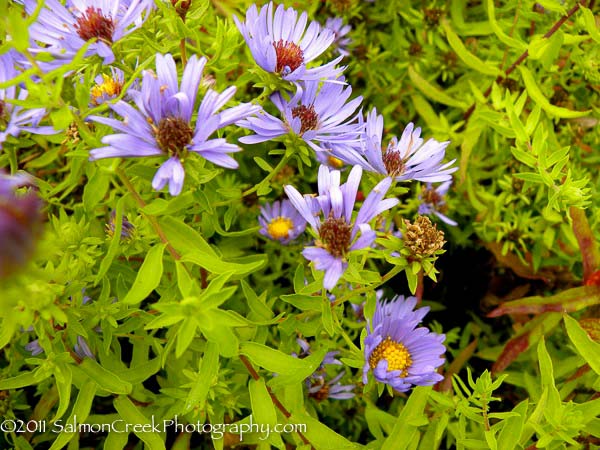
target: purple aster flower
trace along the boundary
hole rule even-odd
[[[117,68],[111,66],[111,75],[103,74],[96,76],[95,81],[96,85],[91,88],[91,106],[97,106],[109,100],[117,98],[121,93],[125,81],[124,78],[124,72]]]
[[[305,230],[306,222],[302,216],[296,210],[287,199],[282,201],[276,201],[271,204],[268,203],[261,207],[261,215],[258,220],[261,226],[260,233],[270,239],[279,241],[283,244],[287,244],[291,241],[295,239]]]
[[[439,142],[434,139],[430,139],[424,143],[420,136],[421,132],[420,128],[415,129],[413,124],[409,122],[398,142],[396,137],[392,138],[386,150],[382,151],[383,117],[374,108],[367,116],[364,138],[363,147],[360,151],[341,152],[334,148],[334,155],[348,164],[358,164],[368,171],[392,177],[399,181],[416,180],[426,182],[442,182],[451,180],[451,174],[459,168],[450,166],[456,161],[453,160],[445,164],[441,163],[445,156],[445,150],[449,142]]]
[[[29,175],[22,173],[10,177],[0,170],[0,278],[8,276],[20,266],[24,264],[33,251],[36,239],[41,232],[43,217],[41,211],[43,204],[37,193],[32,190],[25,192],[15,192],[18,187],[33,186],[33,181]]]
[[[82,360],[86,358],[95,359],[95,357],[88,344],[86,340],[81,336],[77,336],[77,342],[73,348],[74,353]]]
[[[416,328],[428,311],[428,307],[413,310],[417,303],[416,297],[395,296],[391,301],[386,303],[377,301],[376,309],[372,320],[367,327],[367,335],[364,341],[365,363],[363,370],[363,383],[368,383],[368,372],[372,371],[376,380],[391,385],[397,392],[406,392],[414,385],[426,386],[434,384],[442,380],[443,376],[437,373],[436,369],[442,365],[445,360],[443,356],[446,350],[443,344],[446,336],[430,332],[427,328],[423,327]]]
[[[362,131],[362,126],[358,121],[359,114],[351,118],[363,100],[360,96],[348,102],[353,89],[340,83],[321,83],[317,81],[308,81],[297,85],[296,94],[287,102],[280,92],[271,95],[271,99],[281,113],[283,120],[264,112],[256,117],[250,117],[236,124],[242,127],[250,129],[256,134],[240,138],[241,142],[250,144],[268,141],[287,134],[291,132],[300,137],[317,152],[329,152],[332,148],[344,153],[348,148],[358,145]],[[343,81],[345,77],[340,77],[338,81]]]
[[[344,67],[336,68],[336,64],[341,60],[341,56],[325,65],[308,69],[306,65],[318,57],[331,45],[335,38],[334,32],[327,29],[321,29],[320,25],[313,20],[306,30],[307,18],[307,13],[303,12],[299,18],[297,12],[293,8],[285,9],[283,5],[279,5],[273,14],[274,4],[270,2],[258,11],[256,5],[251,5],[246,14],[246,19],[243,23],[234,15],[234,20],[245,40],[257,64],[267,72],[279,74],[284,80],[292,81],[329,79],[334,78],[343,71]]]
[[[448,181],[441,184],[436,189],[428,182],[426,186],[419,197],[421,203],[418,209],[418,213],[422,215],[429,215],[434,214],[447,224],[455,227],[458,223],[448,217],[443,213],[448,209],[444,198],[453,181]]]
[[[227,154],[241,149],[222,138],[208,139],[214,132],[259,111],[261,107],[244,103],[217,113],[233,96],[236,89],[232,86],[220,94],[209,88],[197,111],[195,129],[191,124],[199,85],[206,59],[193,56],[188,60],[179,85],[175,61],[170,54],[164,55],[156,54],[156,75],[151,71],[144,71],[141,89],[129,89],[128,94],[134,99],[137,109],[122,100],[110,105],[112,110],[123,117],[124,121],[92,115],[91,120],[110,126],[122,133],[105,136],[101,142],[109,146],[90,150],[90,160],[105,158],[122,157],[168,156],[167,160],[158,169],[152,183],[154,189],[159,190],[168,184],[171,195],[178,195],[182,189],[185,175],[182,160],[191,152],[196,153],[217,165],[229,168],[238,168],[238,163]]]
[[[285,190],[292,204],[311,226],[318,237],[314,246],[305,248],[303,255],[315,264],[315,269],[325,271],[323,285],[326,290],[332,290],[347,268],[347,258],[351,251],[370,247],[376,238],[376,234],[368,223],[379,214],[395,206],[398,202],[397,198],[383,199],[393,180],[388,177],[381,181],[369,194],[353,221],[352,217],[356,196],[362,175],[362,169],[357,165],[351,170],[346,183],[340,186],[340,171],[331,171],[325,166],[320,166],[318,178],[318,196],[307,195],[303,197],[293,186],[285,185]]]
[[[30,352],[31,356],[36,356],[44,352],[43,348],[40,346],[39,341],[40,340],[36,339],[26,344],[24,348],[29,352]]]
[[[325,29],[328,29],[334,32],[335,37],[333,43],[338,53],[343,56],[349,56],[348,45],[352,42],[350,38],[345,37],[351,30],[351,26],[343,24],[343,18],[328,18],[325,25]]]
[[[345,371],[341,371],[338,375],[329,381],[325,383],[325,376],[320,375],[307,381],[309,396],[314,398],[318,401],[322,401],[329,398],[340,400],[352,399],[355,395],[352,391],[355,389],[356,385],[340,385],[339,380],[345,375]]]
[[[28,109],[24,109],[20,106],[11,104],[12,100],[24,101],[28,95],[28,91],[22,87],[18,87],[13,85],[6,88],[0,89],[0,151],[3,143],[10,136],[16,137],[23,131],[39,134],[53,134],[57,132],[53,127],[47,126],[37,126],[46,113],[44,108]],[[11,51],[0,56],[0,83],[7,82],[15,78],[18,74],[16,67],[16,52]]]
[[[328,351],[325,356],[323,360],[315,372],[316,373],[325,369],[325,365],[342,365],[341,361],[340,361],[335,357],[341,352],[337,351]],[[292,356],[303,358],[308,357],[311,353],[310,344],[305,340],[297,337],[296,341],[302,349],[301,354],[292,353]]]
[[[123,215],[122,218],[121,236],[121,240],[126,240],[130,239],[135,231],[135,226],[131,223],[129,221],[125,215]],[[113,237],[116,227],[116,211],[112,209],[109,221],[106,225],[106,231],[109,236]]]
[[[36,20],[29,28],[30,38],[41,45],[30,49],[33,53],[42,52],[49,52],[55,59],[49,63],[39,63],[44,70],[50,70],[72,61],[77,52],[91,39],[97,39],[87,49],[85,56],[98,55],[104,59],[104,64],[111,64],[115,59],[112,48],[113,44],[139,27],[147,17],[147,13],[153,6],[153,0],[134,0],[130,1],[116,0],[70,0],[66,7],[56,0],[46,0]],[[36,10],[38,0],[23,0],[27,14],[31,14]]]

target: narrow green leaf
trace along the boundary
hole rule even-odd
[[[600,376],[600,344],[592,340],[586,332],[581,327],[577,321],[568,315],[566,313],[563,317],[567,332],[571,341],[579,353],[595,372]]]
[[[188,317],[180,324],[177,333],[177,338],[175,356],[176,358],[180,358],[181,356],[189,346],[194,338],[196,333],[197,324],[195,318],[191,317]]]
[[[527,399],[517,405],[513,410],[517,415],[504,420],[502,429],[498,437],[498,450],[512,450],[516,448],[520,438],[527,415],[528,403]]]
[[[96,361],[86,357],[78,367],[86,374],[86,375],[97,383],[99,387],[109,392],[116,394],[129,394],[132,390],[132,384],[121,379],[115,374],[102,366]]]
[[[460,109],[465,110],[470,106],[466,103],[452,98],[438,87],[430,83],[418,74],[412,66],[408,66],[408,73],[409,77],[414,84],[424,96],[436,102],[459,108]]]
[[[70,404],[71,389],[72,383],[72,372],[70,366],[67,364],[57,364],[55,368],[55,373],[56,385],[59,395],[59,406],[53,420],[61,418],[66,411]]]
[[[600,32],[599,32],[595,16],[589,8],[582,6],[580,6],[581,11],[583,16],[586,30],[589,34],[592,39],[600,44]]]
[[[134,433],[146,444],[148,449],[153,450],[165,450],[165,444],[158,433],[150,430],[152,430],[154,419],[151,422],[126,396],[118,396],[113,402],[115,408],[123,420],[127,423],[136,425],[138,426],[133,428]]]
[[[487,7],[488,17],[489,23],[494,33],[498,38],[501,42],[507,45],[520,51],[526,50],[527,46],[525,43],[517,39],[513,38],[508,35],[501,29],[496,20],[495,15],[495,11],[494,0],[487,0]]]
[[[414,435],[418,432],[415,423],[420,421],[424,417],[423,412],[427,402],[431,390],[431,386],[426,387],[420,386],[413,390],[408,400],[402,409],[400,414],[397,419],[391,432],[383,444],[380,450],[403,450],[407,448]]]
[[[133,284],[128,293],[122,301],[126,304],[135,304],[140,302],[146,298],[159,284],[163,273],[163,256],[165,244],[157,244],[149,250],[139,271]]]
[[[273,167],[269,164],[262,158],[257,156],[253,158],[257,165],[262,169],[267,172],[271,172],[273,171]]]
[[[253,415],[253,420],[262,424],[268,424],[273,426],[278,423],[277,414],[275,407],[267,389],[264,379],[261,378],[257,380],[250,379],[248,387]],[[286,448],[281,439],[281,435],[273,432],[269,437],[269,442],[279,448]]]
[[[583,111],[575,111],[552,105],[549,101],[543,94],[539,88],[535,79],[530,71],[525,66],[518,66],[520,71],[528,93],[531,98],[543,109],[548,113],[559,118],[576,118],[585,116],[589,114],[591,110]]]
[[[38,384],[41,380],[35,377],[34,372],[26,372],[21,374],[14,377],[3,380],[0,380],[0,390],[16,389],[31,385]],[[49,377],[51,375],[49,374],[45,378]]]
[[[83,204],[86,211],[92,211],[96,206],[104,197],[109,186],[110,176],[99,168],[98,166],[89,166],[95,168],[95,172],[85,186],[83,196]]]
[[[307,414],[300,412],[294,412],[288,420],[290,423],[307,425],[302,433],[314,447],[320,450],[359,450],[361,446],[348,440],[331,429],[318,420]]]
[[[189,392],[185,402],[184,414],[197,407],[201,409],[203,408],[209,391],[218,372],[219,354],[218,344],[209,341],[206,346],[199,370],[197,381]]]
[[[487,64],[476,56],[468,51],[460,39],[452,29],[447,20],[443,20],[441,24],[446,34],[446,36],[450,45],[459,57],[467,66],[485,75],[498,76],[503,72],[497,68]]]

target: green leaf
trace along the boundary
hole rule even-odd
[[[0,390],[16,389],[36,384],[38,384],[41,380],[34,375],[34,372],[26,372],[11,378],[0,380]],[[45,378],[50,377],[50,372],[48,374]]]
[[[177,338],[175,356],[176,358],[180,358],[181,356],[189,346],[195,337],[196,333],[197,324],[195,318],[191,317],[188,317],[180,324],[177,333]]]
[[[441,24],[446,34],[446,36],[450,45],[459,57],[467,66],[485,75],[498,76],[503,72],[495,67],[489,65],[468,51],[460,39],[452,29],[447,20],[443,20]]]
[[[95,172],[86,184],[84,188],[83,199],[83,204],[86,211],[92,211],[105,196],[109,186],[110,176],[103,171],[97,166],[89,166],[94,168]]]
[[[277,413],[274,405],[263,378],[259,378],[258,380],[250,379],[248,387],[253,415],[253,420],[259,423],[274,426],[277,424]],[[278,448],[285,448],[280,434],[275,433],[271,433],[268,440],[270,443]]]
[[[585,116],[589,114],[592,110],[582,111],[574,111],[564,108],[552,105],[549,101],[543,94],[539,88],[531,72],[525,66],[518,66],[520,71],[528,93],[531,98],[543,109],[548,113],[556,117],[563,118],[576,118]]]
[[[78,367],[91,379],[97,383],[99,387],[109,392],[116,394],[129,394],[132,390],[132,384],[121,379],[115,373],[110,371],[102,366],[98,362],[86,357]]]
[[[321,450],[357,450],[363,448],[358,444],[354,443],[329,428],[320,421],[302,412],[294,412],[288,419],[289,423],[302,424],[306,426],[302,433],[315,448]]]
[[[580,7],[583,17],[586,30],[589,34],[592,39],[600,44],[600,33],[598,30],[596,19],[594,15],[590,9],[580,4]]]
[[[567,332],[571,341],[579,353],[595,372],[600,376],[600,344],[592,340],[586,332],[581,327],[577,321],[568,315],[566,313],[563,318]]]
[[[76,421],[79,423],[84,423],[88,417],[91,410],[93,401],[95,397],[97,389],[97,384],[92,380],[88,380],[81,387],[71,413],[65,424],[71,424]],[[76,431],[67,431],[64,428],[60,433],[50,448],[50,450],[57,450],[62,448],[72,440],[76,436],[80,433]]]
[[[512,450],[518,447],[517,445],[521,436],[524,424],[527,417],[528,401],[527,399],[517,405],[512,411],[518,414],[517,416],[510,417],[503,421],[503,426],[498,438],[498,450]]]
[[[393,429],[383,444],[380,450],[403,450],[407,448],[414,435],[417,433],[417,424],[421,422],[424,417],[423,413],[429,397],[429,392],[433,389],[429,386],[427,387],[419,386],[414,389],[395,422]]]
[[[102,260],[97,274],[95,280],[95,284],[98,284],[102,279],[110,267],[118,251],[121,238],[121,234],[123,223],[123,218],[124,204],[126,197],[122,196],[117,202],[115,210],[115,229],[106,254]]]
[[[412,66],[408,66],[408,73],[409,77],[414,84],[421,92],[424,96],[436,102],[459,108],[460,109],[465,110],[470,106],[466,103],[452,98],[438,87],[425,80]]]
[[[273,167],[269,164],[262,158],[257,156],[253,158],[257,165],[262,169],[267,172],[271,172],[273,171]]]
[[[133,431],[147,446],[148,449],[153,450],[165,450],[165,445],[159,434],[157,432],[151,431],[154,423],[154,419],[151,421],[134,405],[128,397],[124,396],[118,396],[113,402],[115,408],[125,423],[137,425],[137,427],[134,426]]]
[[[525,43],[517,39],[511,37],[504,32],[499,26],[496,20],[495,15],[495,11],[494,0],[487,0],[487,7],[488,17],[489,23],[494,33],[500,41],[508,46],[516,49],[520,51],[526,50],[527,46]]]
[[[146,298],[159,285],[163,271],[163,256],[165,244],[155,244],[148,252],[132,286],[122,302],[126,304],[135,304],[140,302]]]
[[[66,411],[70,404],[71,389],[72,383],[72,372],[69,364],[57,364],[55,367],[55,373],[56,385],[59,395],[59,406],[53,420],[61,418]]]
[[[184,414],[189,412],[196,407],[202,409],[214,380],[218,374],[219,354],[218,344],[212,342],[207,342],[204,354],[201,362],[197,380],[192,386],[192,388],[189,392],[185,402]]]

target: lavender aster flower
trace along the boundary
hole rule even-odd
[[[77,342],[73,348],[74,353],[82,360],[86,358],[95,359],[95,357],[88,344],[86,340],[81,336],[77,336]]]
[[[416,328],[428,311],[428,306],[414,310],[418,300],[414,297],[395,296],[389,303],[377,302],[375,313],[367,328],[367,335],[364,341],[365,363],[363,370],[363,383],[367,384],[369,371],[372,371],[376,380],[391,385],[397,392],[406,392],[414,385],[426,386],[434,384],[442,380],[443,376],[437,373],[436,369],[444,363],[445,348],[443,344],[446,336],[430,332],[427,328],[422,327]]]
[[[326,383],[325,378],[322,374],[307,381],[309,396],[314,398],[318,401],[322,401],[329,398],[340,400],[351,399],[356,395],[352,391],[355,389],[356,385],[340,385],[339,380],[345,375],[345,371],[341,371],[338,375]]]
[[[252,144],[267,141],[287,134],[291,132],[300,137],[317,152],[326,152],[334,148],[342,153],[352,146],[358,144],[363,127],[357,122],[358,116],[350,118],[363,101],[360,96],[348,102],[353,88],[339,83],[323,83],[321,87],[319,81],[308,81],[297,85],[296,94],[287,102],[280,93],[272,94],[271,99],[281,113],[283,120],[264,112],[256,117],[250,117],[236,124],[242,127],[250,129],[256,134],[240,138],[240,142]],[[340,77],[338,81],[343,81],[345,77]]]
[[[44,352],[43,348],[40,346],[39,341],[40,340],[36,339],[26,344],[24,348],[29,352],[30,352],[31,356],[36,356]]]
[[[328,29],[334,32],[335,40],[334,38],[333,45],[335,46],[338,53],[343,56],[349,56],[348,45],[352,42],[350,38],[345,37],[351,30],[351,26],[343,24],[343,18],[328,18],[325,25],[325,29]]]
[[[450,166],[456,161],[453,160],[445,164],[441,163],[445,156],[445,150],[449,142],[439,142],[434,139],[430,139],[424,143],[420,136],[421,132],[420,128],[415,129],[413,124],[409,122],[398,142],[396,137],[392,138],[386,150],[382,152],[383,116],[377,114],[374,108],[367,116],[363,147],[361,151],[341,152],[334,149],[334,155],[348,164],[358,164],[366,170],[395,178],[397,181],[417,180],[425,182],[442,182],[451,180],[451,174],[459,168]]]
[[[340,171],[331,171],[325,166],[320,166],[318,178],[319,196],[306,195],[303,197],[293,186],[285,185],[285,191],[293,205],[311,226],[318,237],[314,246],[305,248],[303,255],[315,264],[315,269],[325,271],[323,284],[324,288],[330,290],[334,288],[348,266],[347,259],[351,251],[370,247],[376,238],[376,234],[368,223],[379,214],[398,204],[398,199],[383,199],[392,182],[391,178],[385,178],[371,191],[353,221],[352,217],[356,196],[362,175],[362,170],[358,165],[352,169],[345,184],[340,185]],[[322,212],[323,218],[318,218]]]
[[[24,109],[20,106],[11,104],[12,99],[22,101],[26,99],[28,95],[28,91],[23,88],[15,86],[0,89],[0,150],[2,149],[2,145],[9,136],[17,137],[21,131],[31,132],[38,134],[53,134],[57,132],[53,127],[47,126],[38,126],[39,121],[46,115],[45,109],[41,108],[28,109]],[[12,51],[0,56],[0,83],[8,82],[16,77],[18,73],[15,67],[16,63],[16,52]]]
[[[121,240],[127,240],[131,238],[135,232],[135,227],[128,219],[124,214],[122,217],[122,223],[120,237]],[[116,230],[116,211],[112,210],[110,215],[110,219],[106,226],[106,231],[111,238]]]
[[[0,278],[8,276],[27,261],[34,248],[36,237],[40,234],[42,226],[42,218],[41,209],[43,204],[35,191],[20,193],[15,192],[16,188],[33,185],[32,179],[26,174],[20,174],[10,177],[0,170]]]
[[[448,181],[441,184],[436,189],[428,182],[426,186],[419,197],[421,201],[418,210],[419,214],[429,215],[434,214],[447,224],[455,227],[458,223],[451,219],[442,213],[448,209],[444,198],[447,193],[452,181]]]
[[[244,103],[217,113],[233,96],[236,89],[232,86],[220,94],[209,88],[200,105],[194,129],[191,122],[198,89],[206,59],[193,56],[188,60],[179,85],[175,62],[170,54],[164,55],[156,54],[156,74],[146,70],[143,75],[141,90],[131,89],[127,93],[134,99],[137,109],[122,100],[110,105],[111,109],[124,118],[122,122],[115,119],[97,116],[89,117],[94,121],[111,126],[122,133],[105,136],[101,141],[108,146],[91,150],[89,159],[94,160],[103,158],[122,157],[165,156],[169,157],[157,171],[152,183],[154,189],[159,190],[168,184],[171,195],[178,195],[182,190],[185,174],[182,161],[190,152],[196,153],[217,165],[228,168],[238,168],[238,163],[227,154],[239,151],[240,147],[228,143],[224,138],[208,139],[211,134],[258,111],[261,107]]]
[[[43,69],[52,69],[71,61],[78,51],[90,40],[97,39],[87,49],[85,56],[98,55],[104,59],[104,64],[110,64],[115,60],[111,45],[141,26],[154,2],[150,0],[134,0],[130,1],[116,0],[69,0],[68,7],[55,0],[46,0],[35,22],[29,28],[30,38],[42,45],[30,49],[34,52],[48,52],[56,59],[49,63],[40,63]],[[27,14],[32,14],[37,6],[38,0],[23,0]]]
[[[280,202],[276,201],[271,204],[265,204],[261,209],[261,215],[258,220],[262,227],[260,231],[261,234],[271,239],[280,241],[282,244],[286,244],[295,239],[305,230],[306,222],[302,217],[295,209],[287,199]]]
[[[124,72],[117,68],[111,66],[111,75],[103,74],[96,76],[95,81],[95,85],[91,91],[91,104],[95,106],[99,105],[109,100],[112,100],[120,95],[124,84]]]
[[[322,66],[308,69],[306,65],[322,54],[331,44],[335,38],[334,32],[327,29],[322,29],[318,23],[313,20],[306,30],[307,18],[307,13],[303,12],[299,18],[297,12],[292,8],[286,9],[281,4],[273,14],[274,4],[270,2],[258,11],[256,5],[252,5],[247,11],[245,22],[241,22],[235,15],[234,20],[245,40],[257,64],[267,72],[277,73],[285,80],[291,81],[329,79],[335,77],[345,69],[334,67],[342,58],[341,56],[334,60]]]
[[[315,372],[316,373],[325,369],[325,365],[342,365],[341,361],[340,361],[335,357],[341,352],[337,351],[328,351],[325,355],[323,360]],[[303,358],[307,357],[311,354],[310,345],[306,340],[297,337],[296,341],[302,349],[301,354],[292,353],[292,356]]]

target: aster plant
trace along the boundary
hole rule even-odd
[[[141,26],[154,4],[153,0],[70,0],[66,6],[55,0],[47,0],[39,12],[36,20],[29,28],[30,39],[36,44],[29,50],[34,54],[41,52],[51,53],[55,61],[39,63],[44,70],[49,70],[70,62],[86,43],[91,42],[85,53],[86,57],[97,55],[103,58],[104,64],[111,64],[115,59],[112,47],[115,43]],[[38,4],[38,0],[23,0],[27,14],[33,14]]]
[[[393,207],[399,202],[394,198],[383,199],[392,183],[391,178],[386,178],[373,188],[365,200],[357,215],[352,219],[358,189],[362,175],[362,169],[357,165],[351,170],[346,183],[340,186],[340,172],[335,170],[330,171],[326,166],[320,166],[318,178],[318,196],[306,195],[302,196],[293,186],[285,185],[285,191],[293,205],[304,218],[318,237],[314,246],[306,247],[303,253],[306,259],[314,262],[315,268],[325,272],[323,287],[328,290],[333,289],[347,268],[349,254],[353,251],[371,247],[377,235],[371,228],[369,222],[383,212]]]
[[[245,21],[241,21],[234,15],[234,20],[245,40],[257,64],[267,72],[277,74],[286,81],[314,80],[334,78],[344,70],[335,66],[342,60],[341,56],[330,62],[321,66],[308,68],[307,64],[319,57],[335,41],[335,32],[320,26],[317,21],[312,21],[306,29],[307,13],[303,12],[298,18],[298,12],[292,8],[285,9],[283,5],[279,5],[275,11],[273,2],[269,2],[258,11],[257,7],[254,3],[247,11]]]
[[[348,164],[357,164],[368,171],[391,177],[398,181],[405,181],[416,180],[426,182],[442,182],[451,180],[451,174],[459,168],[451,166],[456,160],[444,163],[445,151],[449,141],[439,142],[432,138],[425,142],[421,137],[421,129],[409,123],[404,130],[399,140],[393,136],[385,150],[382,143],[383,135],[383,116],[377,114],[376,108],[367,114],[362,144],[360,148],[349,151],[340,151],[334,148],[333,155]]]
[[[179,84],[175,62],[172,56],[156,54],[156,74],[150,71],[144,71],[141,89],[129,89],[128,94],[134,99],[137,109],[122,100],[109,105],[113,111],[123,117],[123,121],[100,116],[90,116],[92,120],[110,126],[121,133],[104,136],[101,141],[108,146],[91,150],[89,159],[94,160],[104,158],[123,157],[168,156],[155,175],[151,186],[158,191],[168,184],[170,195],[179,195],[183,186],[185,174],[182,161],[190,152],[198,154],[217,165],[228,168],[237,168],[239,164],[228,154],[240,150],[238,146],[229,143],[223,138],[208,139],[214,132],[259,111],[260,106],[243,104],[218,112],[235,94],[235,87],[228,88],[221,94],[209,89],[202,100],[198,109],[194,128],[193,121],[197,93],[206,59],[193,56],[189,59]]]
[[[443,344],[446,336],[430,332],[426,327],[417,327],[429,310],[428,306],[414,310],[417,303],[417,297],[410,297],[396,296],[390,302],[377,301],[374,316],[367,326],[367,334],[364,341],[364,350],[365,362],[363,368],[363,383],[368,384],[368,375],[371,371],[376,381],[390,386],[398,392],[406,392],[414,386],[427,386],[435,384],[444,378],[436,371],[445,361],[443,356],[446,350]]]
[[[280,112],[283,120],[265,112],[238,122],[239,126],[252,130],[256,134],[240,138],[240,142],[252,144],[271,140],[291,133],[299,137],[317,152],[329,152],[334,148],[340,153],[346,152],[352,147],[358,145],[362,131],[362,124],[358,121],[359,114],[352,117],[362,102],[362,97],[357,97],[349,101],[352,91],[352,87],[343,85],[344,77],[340,77],[337,83],[321,83],[317,81],[309,81],[298,84],[296,94],[288,101],[279,92],[272,95],[271,100]]]
[[[453,181],[447,181],[434,188],[431,183],[427,183],[423,188],[421,193],[419,196],[420,203],[418,209],[418,213],[424,215],[435,215],[448,225],[456,226],[457,222],[451,219],[444,214],[448,208],[445,199],[445,197]]]
[[[284,245],[289,243],[303,233],[306,227],[306,221],[291,204],[288,199],[280,201],[276,201],[271,204],[268,203],[261,207],[261,214],[258,220],[261,226],[259,233],[270,239],[278,241]]]
[[[8,136],[18,137],[22,131],[38,134],[53,134],[57,132],[52,126],[39,126],[39,124],[46,114],[45,108],[35,108],[27,109],[12,103],[16,100],[21,102],[26,100],[28,96],[28,92],[24,87],[13,85],[5,88],[0,88],[0,151]],[[0,83],[11,82],[18,74],[16,67],[16,52],[12,51],[0,56]]]

